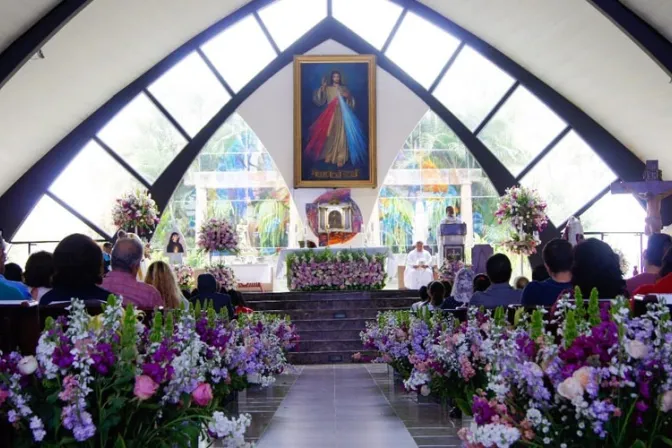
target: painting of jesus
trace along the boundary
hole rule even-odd
[[[376,187],[375,128],[375,56],[297,56],[295,63],[295,187],[342,187],[347,186]]]

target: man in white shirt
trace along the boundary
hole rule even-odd
[[[404,284],[409,289],[418,290],[423,286],[427,286],[433,279],[432,269],[431,265],[432,257],[428,251],[424,250],[424,246],[422,241],[418,241],[415,246],[417,247],[407,255],[405,272],[404,275]]]

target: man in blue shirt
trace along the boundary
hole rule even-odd
[[[486,273],[492,284],[484,291],[474,293],[470,301],[470,306],[490,308],[505,307],[512,305],[520,304],[521,296],[521,291],[513,289],[509,283],[512,275],[512,268],[511,263],[507,256],[503,254],[494,254],[486,261]]]
[[[6,259],[5,250],[5,245],[1,235],[0,236],[0,284],[9,287],[18,291],[21,297],[18,297],[10,290],[4,288],[0,293],[0,299],[7,300],[11,300],[32,299],[30,292],[27,287],[27,286],[20,282],[7,280],[4,276],[5,263]]]
[[[544,281],[533,281],[529,283],[523,292],[522,299],[522,305],[527,306],[552,306],[555,302],[557,298],[563,291],[572,289],[572,277],[571,270],[573,262],[573,248],[570,242],[563,239],[554,239],[545,246],[542,255],[545,265],[550,276],[550,278]]]

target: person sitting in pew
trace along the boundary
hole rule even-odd
[[[473,294],[473,289],[474,273],[471,268],[466,267],[459,270],[455,277],[455,281],[449,296],[442,305],[442,309],[455,309],[467,306]]]
[[[427,305],[428,304],[430,300],[427,286],[422,286],[419,290],[419,295],[421,300],[412,304],[411,307],[411,311],[415,312],[416,311],[420,308]]]
[[[0,285],[4,286],[0,290],[0,299],[7,300],[29,300],[32,298],[29,290],[23,283],[10,280],[5,277],[5,260],[6,262],[5,244],[0,232]],[[18,296],[17,294],[14,290],[18,291]]]
[[[75,298],[82,300],[95,300],[106,301],[111,293],[107,290],[97,286],[102,283],[103,267],[103,259],[101,247],[89,237],[82,234],[72,234],[65,238],[57,245],[53,255],[54,266],[53,289],[43,295],[39,302],[41,306],[57,302],[68,302]]]
[[[573,262],[573,248],[569,241],[562,239],[555,239],[546,244],[543,250],[542,255],[546,269],[550,275],[549,279],[542,281],[531,281],[523,291],[521,302],[523,306],[551,306],[563,291],[572,289],[572,275],[571,271]]]
[[[486,271],[488,277],[492,283],[486,291],[481,292],[477,292],[471,297],[470,306],[490,308],[496,308],[500,306],[506,306],[514,304],[520,304],[522,291],[513,289],[509,283],[512,275],[512,267],[509,258],[503,254],[495,254],[488,259],[486,265]]]

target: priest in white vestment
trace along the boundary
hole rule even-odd
[[[424,249],[424,245],[422,241],[418,241],[416,244],[416,248],[407,255],[406,264],[404,275],[404,283],[407,289],[419,290],[422,286],[426,286],[433,280],[432,261],[432,257],[430,253]]]

